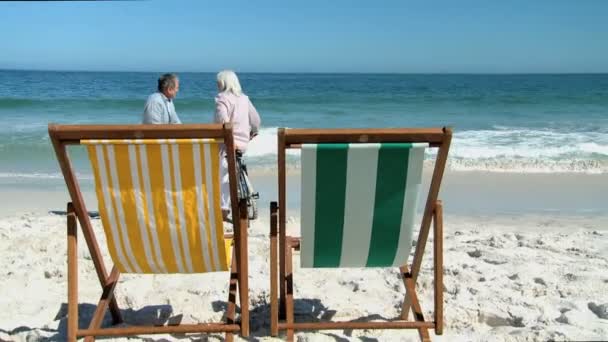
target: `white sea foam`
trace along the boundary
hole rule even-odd
[[[266,156],[277,156],[277,127],[273,127],[271,128],[267,128],[261,129],[257,137],[252,140],[249,145],[247,151],[247,157],[252,158]],[[299,150],[293,150],[291,149],[287,151],[287,154],[294,155],[299,155]]]
[[[0,172],[0,179],[21,179],[44,180],[52,180],[63,179],[63,175],[60,173],[39,173],[35,172],[31,173],[23,172]],[[77,178],[81,180],[92,180],[93,176],[90,174],[77,174]]]
[[[495,130],[479,130],[458,132],[454,134],[450,151],[449,168],[456,170],[478,170],[502,172],[564,172],[603,173],[608,172],[608,134],[597,132],[558,132],[547,130],[513,129],[502,127]],[[262,166],[268,164],[276,165],[277,144],[276,133],[277,128],[267,128],[260,131],[259,136],[251,142],[246,156],[251,163]],[[298,159],[299,150],[287,150],[288,160]],[[436,152],[432,149],[427,156],[428,160],[433,158]]]
[[[460,171],[475,170],[496,172],[545,173],[608,173],[608,134],[600,132],[558,132],[547,130],[516,129],[496,126],[494,130],[484,130],[456,131],[453,138],[447,168]],[[272,173],[276,171],[277,144],[276,127],[262,129],[257,137],[250,143],[246,156],[247,162],[251,165],[250,169],[254,172],[265,170]],[[37,172],[6,172],[0,172],[0,179],[62,179],[61,173]],[[300,151],[296,149],[289,149],[287,153],[287,163],[289,168],[298,168]],[[79,175],[79,179],[92,179],[91,173],[86,171]],[[437,150],[430,149],[426,159],[434,159]],[[77,159],[87,164],[80,155]]]
[[[494,158],[498,157],[509,158],[572,159],[576,157],[595,159],[603,157],[608,159],[608,134],[593,132],[559,132],[539,130],[478,130],[455,133],[450,154],[452,158],[475,159]],[[598,154],[595,158],[589,154]]]

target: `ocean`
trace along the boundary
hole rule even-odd
[[[608,169],[608,74],[536,75],[392,74],[283,74],[243,73],[238,75],[245,90],[262,116],[263,128],[249,149],[247,158],[252,168],[271,170],[276,166],[276,127],[306,128],[409,127],[452,126],[455,132],[449,162],[449,169],[464,171],[471,170],[526,173],[606,173]],[[155,90],[158,73],[10,71],[0,71],[0,167],[0,184],[63,181],[47,134],[47,123],[93,124],[98,123],[140,123],[146,97]],[[177,111],[183,123],[210,123],[213,118],[216,89],[214,73],[180,73],[180,91],[175,101]],[[72,154],[81,178],[91,179],[85,153],[77,148]],[[289,155],[289,163],[297,165],[298,156],[296,152]]]

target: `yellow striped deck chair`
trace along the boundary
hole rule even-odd
[[[280,330],[287,330],[287,340],[293,340],[295,330],[352,329],[417,329],[422,340],[430,340],[428,329],[433,327],[438,335],[442,333],[442,224],[442,204],[437,198],[451,139],[451,129],[327,130],[305,130],[291,129],[279,130],[279,203],[271,202],[271,270],[271,334],[276,336]],[[294,323],[292,253],[293,249],[300,250],[300,268],[347,268],[394,267],[400,269],[406,291],[400,319],[381,322],[352,321],[348,322],[316,322]],[[285,236],[285,149],[296,148],[301,150],[301,237]],[[435,317],[433,321],[425,320],[415,292],[415,285],[431,222],[434,221]],[[410,272],[408,261],[412,246],[412,240],[418,197],[421,188],[425,151],[429,148],[438,148],[437,158]],[[415,321],[406,320],[411,306]],[[277,260],[277,237],[280,245],[278,251],[281,258]],[[277,279],[281,286],[277,290]]]
[[[229,270],[230,240],[224,240],[221,209],[218,201],[220,189],[219,178],[219,141],[206,139],[152,139],[116,140],[81,140],[81,144],[86,145],[94,175],[100,215],[107,238],[109,252],[120,273],[198,273]]]
[[[72,200],[68,205],[68,340],[74,340],[82,335],[87,337],[180,332],[226,332],[227,339],[233,339],[233,332],[240,331],[243,336],[248,335],[249,324],[247,277],[247,219],[246,202],[238,203],[236,192],[236,168],[231,125],[209,125],[61,126],[49,125],[49,130]],[[122,320],[112,292],[121,273],[161,274],[166,273],[201,273],[230,271],[228,308],[225,323],[117,328],[101,328],[102,319],[108,306],[116,323]],[[104,291],[96,312],[88,329],[77,329],[76,259],[71,250],[76,248],[76,216],[80,222]],[[107,275],[82,197],[64,146],[74,143],[86,146],[93,172],[100,217],[106,237],[108,250],[114,265],[112,272]],[[233,211],[239,219],[234,222],[234,237],[224,233],[220,203],[220,150],[224,143],[227,158]],[[241,321],[235,321],[235,298],[238,285],[241,307]],[[242,204],[246,208],[240,216]]]

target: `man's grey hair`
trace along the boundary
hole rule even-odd
[[[176,87],[178,78],[177,75],[170,73],[166,73],[168,74],[163,74],[158,80],[158,90],[159,92],[163,92],[166,90]]]

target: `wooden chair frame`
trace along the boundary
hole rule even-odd
[[[85,341],[93,341],[95,336],[115,336],[170,333],[207,333],[226,332],[226,340],[232,341],[234,332],[239,332],[246,338],[249,334],[249,311],[247,245],[248,219],[246,201],[237,199],[236,176],[236,164],[232,128],[231,124],[197,125],[61,125],[49,124],[49,134],[72,201],[67,206],[68,274],[68,312],[67,337],[69,341],[76,341],[78,337],[85,337]],[[187,324],[160,326],[138,326],[119,328],[100,328],[105,314],[109,308],[114,324],[122,323],[121,313],[114,296],[114,289],[118,281],[120,274],[115,265],[108,275],[95,235],[67,150],[67,145],[78,145],[82,139],[177,139],[181,138],[222,138],[227,149],[231,204],[234,220],[234,242],[230,272],[228,304],[225,323]],[[92,319],[87,329],[78,329],[78,273],[77,250],[77,220],[79,222],[103,291]],[[241,321],[235,321],[237,285],[239,292],[239,300],[241,308]]]
[[[424,129],[278,129],[278,179],[279,203],[271,202],[270,256],[271,268],[271,336],[277,336],[280,330],[287,330],[287,339],[292,342],[295,330],[367,329],[417,329],[422,341],[430,340],[428,329],[433,327],[437,336],[443,333],[443,216],[442,203],[437,199],[445,168],[452,135],[451,127]],[[400,267],[400,271],[406,291],[401,314],[398,320],[386,322],[326,322],[298,323],[294,322],[292,250],[299,249],[300,239],[286,236],[286,176],[285,161],[286,149],[297,149],[307,143],[380,143],[382,142],[428,142],[430,147],[438,148],[437,156],[419,233],[412,265]],[[420,271],[421,264],[432,220],[434,224],[434,321],[425,320],[415,291],[416,281]],[[410,307],[414,315],[414,321],[407,321]]]

